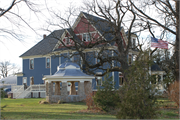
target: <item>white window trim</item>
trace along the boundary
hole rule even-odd
[[[34,63],[34,58],[30,58],[29,61],[29,68],[30,70],[34,70],[34,66],[35,68]],[[31,60],[33,60],[33,69],[31,69],[30,64],[31,64]]]
[[[67,37],[63,38],[65,39],[65,45],[71,45],[70,38],[71,37]],[[67,39],[69,39],[69,44],[67,44]]]
[[[99,76],[96,76],[96,80],[97,78],[96,82],[96,86],[100,86],[102,86],[102,77]],[[98,77],[100,78],[101,82],[101,84],[99,85],[98,84],[97,79],[98,81]]]
[[[101,81],[101,85],[98,85],[97,80],[96,81],[96,86],[102,86],[102,76],[98,76],[98,75],[102,75],[102,72],[96,72],[96,79],[99,77]]]
[[[51,68],[51,61],[51,57],[46,57],[46,60],[45,65],[47,69]],[[49,58],[50,60],[49,61],[49,65],[50,67],[47,67],[47,58]]]
[[[132,47],[135,48],[136,44],[136,37],[132,37],[131,42],[132,40]],[[135,39],[135,44],[133,46],[133,39]]]

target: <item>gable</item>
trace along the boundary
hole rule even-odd
[[[87,19],[83,16],[83,18],[82,16],[79,22],[75,28],[74,29],[74,33],[77,34],[85,33],[94,32],[96,31],[94,27],[89,23]]]

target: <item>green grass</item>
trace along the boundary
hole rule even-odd
[[[179,117],[179,116],[178,112],[179,114],[178,109],[179,109],[177,105],[176,106],[175,102],[171,101],[166,98],[160,98],[159,97],[158,102],[159,107],[160,107],[158,112],[160,112],[159,116],[157,117],[160,119],[178,119]]]
[[[80,110],[86,110],[87,108],[87,106],[82,102],[73,103],[55,104],[39,104],[38,102],[46,99],[37,98],[39,99],[34,98],[26,99],[7,99],[7,98],[1,100],[1,106],[7,105],[2,111],[1,109],[1,113],[5,119],[116,119],[116,116],[105,113],[94,113],[84,112],[80,112]],[[166,98],[159,98],[158,101],[159,108],[158,112],[159,114],[157,118],[160,119],[178,119],[179,115],[178,114],[178,109],[174,102],[171,101]]]
[[[38,102],[46,99],[41,99],[32,98],[28,99],[5,99],[1,100],[1,106],[7,105],[1,112],[2,116],[6,119],[115,119],[116,117],[112,115],[99,113],[83,113],[78,111],[80,110],[87,109],[87,107],[84,102],[73,103],[55,104],[39,104]]]

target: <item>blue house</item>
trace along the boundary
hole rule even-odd
[[[65,45],[70,46],[74,44],[72,38],[71,40],[71,35],[76,36],[77,40],[82,41],[86,44],[90,44],[90,39],[96,39],[100,37],[104,38],[106,40],[110,40],[114,37],[110,34],[103,36],[102,29],[110,30],[111,28],[105,24],[103,19],[97,17],[83,12],[81,12],[75,22],[71,29],[66,29],[56,30],[47,36],[43,36],[45,37],[38,43],[20,56],[22,58],[23,66],[23,72],[18,74],[17,75],[17,85],[21,85],[25,84],[28,86],[33,85],[44,84],[44,80],[42,80],[43,76],[46,75],[52,75],[57,71],[57,67],[61,64],[65,63],[69,60],[76,63],[80,66],[82,67],[83,72],[87,72],[86,71],[81,60],[82,58],[77,54],[78,55],[73,55],[73,57],[68,57],[72,54],[69,53],[76,53],[77,51],[73,49],[70,50],[63,46],[63,44],[57,39],[61,39],[63,40]],[[98,62],[97,56],[96,58],[97,50],[98,49],[95,48],[91,49],[83,50],[86,57],[85,59],[92,64]],[[92,80],[92,83],[93,91],[96,91],[97,86],[101,86],[104,79],[101,75],[103,71],[102,69],[95,69],[97,70],[93,70],[97,73],[95,75],[95,79]],[[109,73],[113,78],[115,84],[115,88],[119,88],[119,86],[123,85],[123,77],[121,72],[115,71],[116,72],[111,72]],[[130,65],[133,61],[134,57],[138,52],[137,48],[133,50],[129,50],[128,61]],[[121,36],[124,40],[124,44],[127,44],[127,37],[123,27],[121,27]],[[133,34],[132,34],[131,38],[132,42],[132,45],[136,46],[136,42],[137,36]],[[111,49],[117,49],[115,42],[109,45],[110,50]],[[120,64],[114,61],[111,65],[115,66],[120,66]],[[90,18],[98,23],[99,24],[91,24],[91,20],[87,18]],[[106,65],[101,66],[107,70],[110,65],[110,64]],[[112,55],[116,55],[113,52],[109,54]],[[108,53],[112,51],[106,51]]]

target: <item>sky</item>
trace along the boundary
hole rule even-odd
[[[19,19],[18,18],[10,14],[5,15],[10,19],[10,21],[6,19],[8,18],[2,17],[0,19],[0,23],[1,29],[13,30],[14,31],[19,35],[19,38],[17,39],[8,34],[0,32],[0,61],[10,61],[10,62],[15,64],[19,67],[22,68],[22,60],[19,56],[43,39],[43,34],[48,34],[50,33],[42,29],[43,27],[48,25],[47,24],[46,20],[52,18],[49,13],[47,9],[52,10],[57,10],[62,11],[62,12],[66,10],[72,5],[77,7],[81,5],[83,0],[33,0],[33,3],[35,3],[34,9],[39,11],[34,14],[32,11],[30,11],[25,4],[19,4],[18,7],[14,7],[11,11],[17,13],[20,15],[25,19],[30,26],[34,29],[34,31],[31,29]],[[1,1],[0,2],[1,6],[5,7],[9,5],[10,4],[12,0],[8,0],[4,1],[5,0]],[[15,23],[16,24],[24,26],[19,28],[15,27],[11,22]]]
[[[10,62],[15,64],[21,68],[22,68],[22,58],[19,58],[20,54],[21,55],[33,46],[43,39],[43,34],[49,35],[48,34],[50,33],[41,29],[48,27],[47,20],[53,20],[53,18],[50,14],[49,11],[55,11],[59,13],[67,13],[68,8],[71,7],[75,7],[82,6],[84,0],[33,0],[33,4],[34,2],[35,4],[33,7],[34,11],[35,10],[39,12],[33,12],[24,4],[20,4],[12,9],[12,12],[18,13],[18,15],[22,16],[26,21],[33,29],[33,30],[28,27],[25,23],[23,23],[21,19],[19,19],[11,14],[7,14],[6,17],[1,17],[0,19],[0,23],[1,29],[3,28],[7,30],[12,30],[16,32],[21,39],[17,39],[11,36],[0,31],[0,61],[10,61]],[[4,7],[8,6],[11,2],[13,0],[2,0],[4,1],[0,1],[0,7],[4,6]],[[145,34],[141,36],[145,38],[146,38],[148,34]],[[158,38],[158,30],[156,30],[155,33]],[[17,27],[12,24],[13,23],[21,27]],[[58,29],[56,28],[49,28],[52,30]],[[81,10],[77,10],[78,13]],[[151,14],[153,14],[152,11],[151,9]]]

